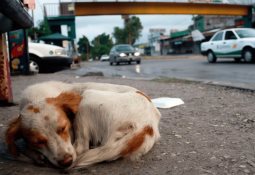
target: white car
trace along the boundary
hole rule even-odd
[[[53,45],[38,43],[28,43],[28,47],[30,60],[30,71],[33,72],[43,72],[51,70],[51,68],[58,67],[70,67],[70,66],[72,63],[72,58],[67,55],[67,53],[63,47],[61,47]]]
[[[203,55],[207,55],[208,62],[211,63],[215,63],[217,60],[217,58],[234,58],[235,61],[238,62],[242,59],[243,59],[247,62],[254,62],[255,58],[254,59],[255,53],[254,55],[255,47],[255,31],[254,29],[246,28],[234,28],[232,29],[226,29],[218,32],[214,34],[212,38],[207,42],[203,42],[201,45],[201,52]]]
[[[100,61],[109,61],[109,55],[103,55],[100,57]]]

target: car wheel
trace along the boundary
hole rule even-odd
[[[254,55],[253,51],[249,48],[245,49],[244,49],[243,53],[243,57],[246,62],[250,63],[254,61]]]
[[[37,64],[38,63],[32,60],[30,60],[29,67],[30,72],[35,74],[39,73],[39,65]]]
[[[116,57],[114,57],[113,62],[114,63],[116,64],[114,65],[119,65],[119,61],[118,63]]]
[[[43,70],[43,66],[41,62],[40,58],[32,55],[30,55],[30,61],[29,65],[31,69],[30,70],[32,73],[33,71],[42,72]]]
[[[135,62],[138,64],[142,63],[141,62],[140,60]]]
[[[215,63],[217,60],[217,58],[212,51],[209,51],[207,55],[207,59],[209,63]]]
[[[110,66],[114,65],[113,64],[113,62],[109,62]]]
[[[119,65],[121,63],[117,62],[116,61],[116,65]]]

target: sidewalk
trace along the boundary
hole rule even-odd
[[[255,174],[255,156],[254,150],[255,140],[254,136],[255,132],[255,118],[254,113],[255,105],[254,101],[255,93],[250,91],[241,90],[187,81],[169,80],[167,82],[138,80],[131,80],[119,78],[89,77],[82,77],[76,78],[72,75],[54,74],[41,74],[33,76],[20,76],[12,77],[14,100],[18,103],[20,92],[26,87],[31,84],[48,80],[58,80],[68,82],[85,82],[89,81],[122,84],[133,86],[141,90],[147,94],[152,98],[163,97],[177,97],[183,100],[186,104],[170,109],[160,110],[162,116],[160,124],[161,139],[148,154],[144,156],[137,162],[132,162],[128,160],[119,160],[109,163],[102,163],[82,170],[68,172],[72,175],[79,174],[99,175],[110,174],[121,175],[125,174],[140,175],[144,174],[151,175],[157,175],[166,174],[175,175],[230,174]],[[39,167],[35,165],[21,162],[7,160],[0,157],[0,174],[13,174],[17,175],[30,174],[42,175],[63,174],[63,172],[59,170],[46,167]],[[2,138],[8,122],[17,116],[18,112],[18,106],[0,107],[0,138]]]
[[[169,59],[167,60],[172,59],[185,59],[200,60],[206,60],[206,59],[203,55],[199,54],[173,54],[171,55],[154,56],[142,56],[143,59],[154,60],[165,60]]]

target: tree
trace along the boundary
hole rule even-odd
[[[92,49],[92,57],[98,57],[98,58],[105,54],[109,54],[111,48],[113,44],[112,40],[110,36],[111,35],[108,35],[104,33],[102,34],[101,34],[95,37],[92,41],[93,48]]]
[[[114,28],[113,37],[114,37],[116,41],[116,45],[117,44],[129,43],[127,41],[127,37],[126,37],[127,35],[126,30],[123,28],[124,29],[117,27]]]
[[[139,18],[135,16],[132,16],[131,19],[128,20],[126,25],[125,28],[126,31],[128,35],[128,43],[133,45],[137,39],[141,36],[141,34],[143,27],[141,23]]]
[[[82,58],[83,60],[87,60],[89,58],[91,49],[91,46],[87,37],[83,35],[82,38],[80,38],[77,44],[78,44],[78,52],[82,54]]]
[[[38,27],[35,27],[28,29],[28,35],[32,40],[36,40],[38,38],[42,36],[48,35],[52,33],[49,26],[47,19],[43,19],[45,20],[40,21],[38,25]]]
[[[114,30],[113,35],[116,41],[116,44],[129,44],[133,45],[137,39],[141,36],[141,34],[143,27],[139,18],[135,16],[133,16],[130,18],[125,19],[124,28],[115,27]]]

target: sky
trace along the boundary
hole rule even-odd
[[[76,41],[84,35],[91,41],[98,35],[104,33],[108,34],[112,36],[113,31],[114,27],[118,26],[119,27],[123,27],[123,21],[120,15],[116,16],[92,16],[76,17]],[[187,28],[192,22],[192,15],[137,15],[140,19],[143,26],[142,35],[136,43],[143,43],[147,42],[150,28],[162,28],[166,29],[166,35],[170,35],[170,29],[176,29],[183,30]],[[34,12],[34,23],[37,25],[40,20],[43,20],[43,3],[56,3],[60,0],[36,0],[36,8]]]
[[[79,37],[83,35],[87,36],[90,40],[94,38],[96,36],[104,32],[108,34],[112,34],[115,26],[122,27],[124,25],[123,21],[120,16],[95,16],[93,17],[77,17],[76,20],[76,28],[77,36]],[[166,34],[169,35],[170,33],[170,29],[176,29],[183,30],[187,28],[190,24],[192,24],[191,16],[189,15],[180,15],[176,16],[170,15],[137,15],[140,19],[143,26],[142,35],[138,42],[139,43],[143,43],[147,42],[150,28],[162,28],[166,29]]]

